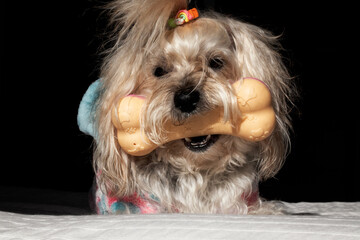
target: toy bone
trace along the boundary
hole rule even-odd
[[[275,114],[271,104],[271,95],[267,87],[262,81],[252,78],[244,78],[243,81],[236,81],[232,86],[237,96],[239,109],[241,113],[238,126],[234,126],[230,121],[225,122],[223,116],[223,108],[219,107],[203,114],[200,114],[189,117],[183,125],[174,125],[170,120],[164,124],[164,128],[166,135],[166,143],[174,140],[199,136],[215,134],[223,134],[236,136],[246,140],[255,142],[263,140],[271,134],[275,126]],[[132,95],[122,98],[119,102],[117,112],[113,110],[112,121],[117,129],[117,139],[122,149],[127,153],[134,156],[143,156],[151,152],[159,146],[148,139],[140,126],[140,115],[145,101],[144,97]]]

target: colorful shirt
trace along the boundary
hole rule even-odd
[[[106,195],[96,186],[95,201],[95,211],[99,214],[134,214],[138,213],[143,214],[149,214],[160,213],[160,200],[155,196],[151,194],[143,194],[134,193],[133,195],[120,198],[112,197]],[[248,206],[255,205],[259,200],[258,190],[248,195],[243,195],[242,197],[246,202]]]

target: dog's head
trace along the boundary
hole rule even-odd
[[[183,0],[170,1],[162,0],[118,0],[109,5],[115,29],[114,45],[105,60],[102,70],[102,93],[97,107],[98,141],[95,153],[95,165],[102,183],[107,185],[110,191],[124,194],[132,192],[136,183],[131,180],[133,175],[152,161],[162,161],[188,171],[205,170],[217,172],[229,170],[232,166],[243,166],[250,162],[256,162],[258,178],[267,178],[274,175],[282,165],[289,142],[288,130],[290,123],[288,115],[291,92],[290,78],[277,51],[279,47],[276,37],[255,26],[213,13],[202,14],[198,19],[174,28],[168,26],[168,19],[174,16],[178,10],[187,9],[187,1]],[[223,107],[225,120],[236,121],[241,114],[238,109],[236,97],[230,84],[244,77],[252,77],[260,79],[265,82],[271,93],[273,106],[276,116],[276,126],[271,136],[261,142],[253,143],[232,136],[212,135],[177,140],[163,145],[145,157],[135,157],[127,155],[117,144],[115,130],[111,120],[111,114],[120,98],[130,94],[145,95],[146,103],[141,120],[142,127],[148,138],[155,142],[162,142],[163,136],[162,126],[167,120],[180,125],[189,117],[205,113],[217,107]]]

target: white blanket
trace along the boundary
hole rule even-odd
[[[141,240],[154,239],[178,240],[195,239],[260,239],[264,240],[271,239],[279,240],[284,239],[296,240],[315,239],[332,239],[336,240],[351,239],[360,239],[360,202],[352,203],[328,202],[330,203],[284,203],[295,215],[273,216],[249,216],[227,215],[200,215],[178,214],[143,215],[99,216],[94,215],[72,216],[37,215],[27,215],[4,212],[0,212],[0,239],[31,239],[37,240],[42,239],[46,240],[57,239],[61,240],[82,239],[102,239],[106,240],[119,239],[137,239]]]

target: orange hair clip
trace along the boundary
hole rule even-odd
[[[168,23],[170,27],[174,27],[173,28],[177,26],[183,25],[183,24],[188,22],[199,17],[199,14],[196,8],[192,8],[194,9],[186,10],[180,10],[176,15],[175,19],[173,18],[169,19]]]

